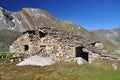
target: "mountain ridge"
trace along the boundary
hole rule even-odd
[[[120,28],[113,28],[115,29],[103,30],[105,29],[96,30],[92,31],[102,36],[103,37],[105,37],[109,39],[114,42],[120,43]]]

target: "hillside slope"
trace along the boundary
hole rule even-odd
[[[95,30],[94,32],[99,34],[104,37],[106,37],[111,40],[118,42],[120,42],[120,28],[115,28],[117,29],[105,30],[103,29],[99,30]]]
[[[118,46],[119,48],[120,46],[119,47],[120,43],[120,28],[115,28],[117,29],[104,30],[105,29],[95,30],[93,32],[99,35],[108,39]]]
[[[16,40],[19,35],[20,37],[21,33],[19,32],[17,32],[9,30],[0,30],[0,51],[3,52],[9,51],[9,48],[12,43],[12,42]]]

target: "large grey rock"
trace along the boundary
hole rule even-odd
[[[80,57],[76,57],[78,58],[74,58],[74,63],[75,61],[78,65],[87,64],[87,61],[84,59]]]
[[[96,43],[95,46],[97,49],[103,49],[104,47],[105,46],[101,43]]]
[[[114,70],[118,70],[118,66],[116,64],[112,64],[112,66]]]
[[[51,65],[55,63],[53,60],[48,57],[44,57],[36,56],[37,55],[30,57],[27,59],[26,59],[18,64],[16,65],[19,66],[31,65],[36,66],[44,66]]]
[[[101,57],[100,56],[99,54],[91,53],[89,56],[89,64],[90,64]]]

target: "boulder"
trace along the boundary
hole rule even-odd
[[[105,46],[101,43],[96,43],[95,46],[97,49],[103,49],[104,47]]]
[[[16,65],[19,66],[31,65],[36,66],[44,66],[51,65],[55,63],[56,62],[51,59],[52,58],[46,57],[42,57],[35,55],[36,56],[32,56],[26,59],[18,64]]]
[[[118,66],[116,64],[112,64],[112,66],[114,70],[118,70]]]
[[[89,59],[89,64],[90,64],[101,57],[100,56],[99,54],[91,53],[90,52]]]
[[[81,57],[76,57],[75,59],[74,57],[74,63],[75,61],[78,65],[87,64],[88,62],[86,60]]]

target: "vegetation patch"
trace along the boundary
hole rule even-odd
[[[113,52],[116,52],[115,49],[105,46],[104,49],[105,50]]]
[[[12,53],[4,52],[0,52],[0,63],[6,62],[10,62],[10,60],[13,56],[13,54]]]

